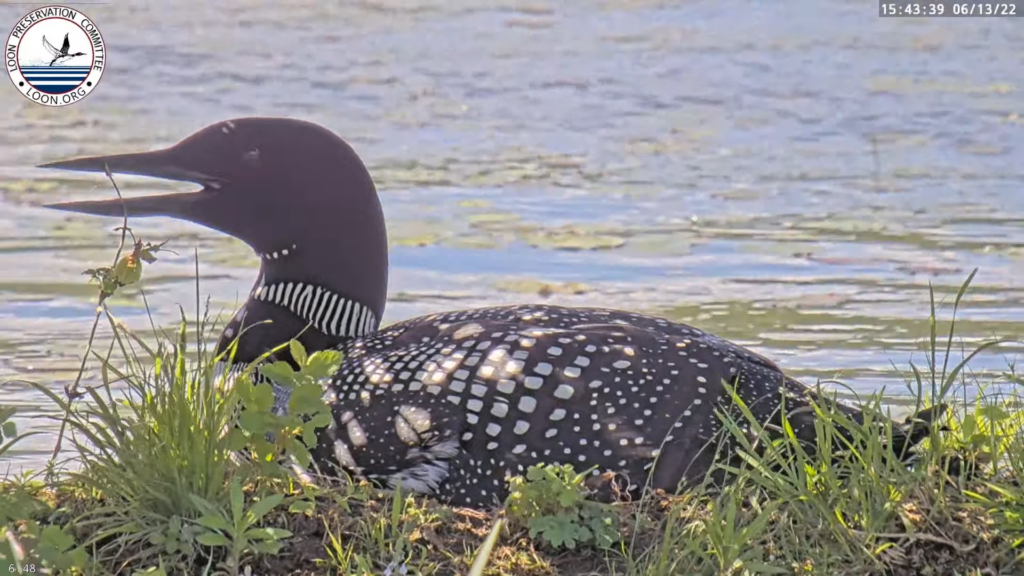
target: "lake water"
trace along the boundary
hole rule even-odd
[[[81,271],[110,263],[118,222],[45,210],[39,205],[59,200],[114,197],[103,177],[37,170],[35,164],[71,156],[133,151],[171,144],[211,122],[246,115],[296,116],[322,123],[350,141],[369,166],[383,197],[392,243],[392,292],[385,322],[451,308],[518,302],[550,302],[638,309],[686,321],[762,351],[803,380],[838,378],[863,393],[885,386],[894,396],[906,392],[893,364],[923,363],[920,340],[927,334],[928,286],[932,282],[946,301],[974,267],[981,268],[957,326],[967,346],[992,338],[1020,338],[1024,329],[1024,19],[878,19],[875,1],[702,2],[630,1],[491,3],[442,0],[262,3],[238,0],[214,3],[147,2],[77,5],[99,24],[108,47],[108,67],[98,88],[82,103],[54,110],[30,103],[0,79],[0,380],[33,380],[59,390],[74,377],[91,323],[95,291]],[[176,250],[147,271],[146,296],[158,322],[173,323],[179,303],[194,311],[194,250],[198,250],[204,283],[216,309],[233,310],[254,280],[258,261],[245,246],[197,226],[158,219],[135,221],[135,232]],[[21,428],[54,431],[54,423],[31,418],[52,410],[45,398],[19,382],[0,388],[0,402],[22,408]],[[139,330],[149,326],[138,290],[119,298],[113,311]],[[13,461],[38,466],[52,447],[51,434],[22,444]],[[1005,369],[1022,348],[1004,345],[972,363],[976,371]],[[121,177],[126,195],[152,192],[166,183]],[[11,26],[30,5],[0,5],[0,26]]]

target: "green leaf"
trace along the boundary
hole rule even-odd
[[[252,387],[252,399],[254,406],[252,407],[262,412],[269,412],[274,405],[275,399],[273,391],[273,387],[269,384],[264,382]]]
[[[477,551],[469,576],[483,576],[484,572],[499,536],[503,523],[503,519],[498,519],[495,523],[485,541]]]
[[[323,390],[318,384],[301,384],[294,387],[289,402],[289,408],[293,411],[302,414],[313,414],[325,409],[325,404],[323,400]]]
[[[293,340],[289,342],[289,350],[292,357],[299,366],[302,367],[306,366],[308,359],[307,353],[303,345],[297,340]]]
[[[50,547],[59,552],[63,552],[71,548],[75,543],[74,538],[70,535],[64,532],[63,528],[53,525],[49,525],[44,528],[40,535],[40,543]]]
[[[244,431],[238,428],[232,428],[227,437],[227,449],[231,452],[235,452],[243,450],[248,445],[248,439]]]
[[[288,453],[294,457],[300,466],[307,467],[312,463],[312,457],[308,449],[301,442],[293,441],[289,443]],[[316,445],[315,439],[312,445]]]
[[[268,414],[263,413],[255,410],[245,410],[239,415],[238,422],[240,427],[247,432],[254,435],[261,435],[270,430]]]
[[[285,529],[268,527],[264,528],[254,528],[249,530],[244,534],[247,538],[255,540],[280,540],[291,537],[293,533]]]
[[[260,373],[277,384],[282,385],[293,385],[296,378],[296,374],[292,367],[287,362],[280,361],[266,364],[260,367]]]
[[[255,524],[268,513],[275,508],[284,500],[284,494],[273,494],[262,499],[254,503],[249,510],[247,515],[249,524]]]
[[[320,412],[311,418],[308,423],[309,424],[316,428],[320,428],[328,426],[333,422],[333,416],[328,412]]]
[[[83,547],[79,546],[67,553],[67,561],[64,568],[65,570],[69,570],[72,568],[77,568],[80,572],[85,568],[88,562],[88,554]]]
[[[5,421],[0,427],[0,431],[2,431],[2,435],[0,435],[0,440],[4,437],[11,438],[15,437],[17,434],[17,429],[16,424],[12,421]],[[0,421],[4,420],[0,417]]]
[[[235,478],[232,483],[230,489],[230,498],[232,518],[235,527],[240,527],[244,511],[244,496],[240,478]]]
[[[302,434],[302,440],[306,446],[314,447],[317,443],[316,430],[316,426],[312,422],[308,422],[303,425]]]
[[[153,253],[159,250],[153,249],[141,249],[138,255],[140,259],[141,259],[147,263],[151,263],[155,262],[158,258]]]
[[[316,506],[314,502],[306,500],[300,500],[290,504],[288,511],[295,514],[312,514],[315,510]]]
[[[582,501],[582,496],[576,489],[572,489],[568,490],[562,490],[558,498],[558,501],[561,506],[566,508],[570,508]]]
[[[340,366],[343,359],[343,355],[340,351],[334,350],[322,350],[315,353],[311,356],[303,369],[303,373],[315,380],[320,380],[333,375]]]
[[[233,528],[227,520],[221,515],[208,515],[200,518],[196,521],[201,525],[210,529],[217,530],[229,533],[233,531]]]
[[[216,506],[197,495],[191,493],[190,499],[197,510],[198,510],[205,515],[211,516],[220,514],[220,509]]]
[[[976,416],[972,414],[967,414],[963,419],[961,426],[962,434],[966,437],[972,436],[977,428],[977,420]]]
[[[196,541],[205,546],[212,547],[227,547],[231,545],[231,541],[229,540],[222,534],[213,532],[206,532],[196,537]]]
[[[119,285],[124,286],[130,285],[136,283],[141,279],[142,269],[142,263],[133,252],[120,258],[113,270],[114,279]]]
[[[13,417],[16,412],[17,412],[17,408],[9,406],[0,406],[0,422],[3,422]]]
[[[269,461],[274,459],[278,453],[277,447],[273,444],[269,442],[261,435],[258,435],[250,440],[252,448],[255,452],[262,460]]]
[[[999,406],[993,405],[986,405],[977,411],[985,418],[991,422],[1001,422],[1009,418],[1009,414]]]
[[[263,554],[274,555],[279,553],[282,547],[282,543],[275,541],[256,541],[251,544],[251,548],[257,552]]]

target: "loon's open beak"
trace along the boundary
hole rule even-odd
[[[147,176],[177,181],[194,182],[203,186],[202,190],[192,192],[120,198],[105,200],[66,202],[44,205],[48,208],[93,215],[123,217],[127,211],[128,217],[166,216],[201,222],[205,206],[216,198],[216,192],[224,182],[216,177],[193,170],[177,161],[172,148],[150,152],[88,157],[47,163],[38,167],[90,172],[109,172],[113,174],[126,174]]]

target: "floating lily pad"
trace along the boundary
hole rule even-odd
[[[495,235],[466,235],[453,237],[445,239],[440,244],[451,248],[474,249],[497,249],[505,247],[512,243],[512,238],[506,235]]]
[[[526,235],[524,239],[528,245],[538,248],[549,248],[574,251],[593,250],[608,250],[622,247],[627,243],[624,237],[602,234],[590,234],[569,230],[550,231]]]
[[[494,229],[509,229],[509,224],[518,223],[520,220],[520,216],[516,214],[510,213],[492,212],[494,213],[479,213],[468,215],[467,220],[471,226],[479,228]]]
[[[436,245],[440,242],[443,236],[439,234],[425,233],[417,235],[404,235],[390,240],[389,244],[392,246],[417,247],[424,247]]]
[[[389,243],[393,246],[420,247],[433,246],[451,235],[452,223],[434,219],[403,221],[389,226]]]
[[[967,154],[978,155],[998,155],[1006,153],[1006,148],[1001,146],[995,146],[978,143],[974,143],[972,144],[968,144],[960,147],[960,151]]]
[[[510,280],[500,280],[494,284],[495,288],[502,291],[529,294],[537,294],[544,297],[548,297],[555,294],[568,294],[575,295],[584,294],[590,291],[590,287],[583,283],[571,282],[566,283],[558,282],[546,282],[534,279],[512,279]]]
[[[655,234],[640,234],[630,237],[627,250],[632,253],[650,256],[683,256],[691,254],[694,244],[692,235],[681,233],[670,234],[659,233]]]
[[[803,222],[799,224],[799,228],[806,229],[846,233],[855,232],[875,232],[883,230],[886,228],[885,224],[873,221],[869,219],[853,219],[831,218],[827,220]]]

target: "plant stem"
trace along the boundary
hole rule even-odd
[[[68,405],[61,422],[61,426],[50,459],[50,464],[54,463],[61,449],[63,437],[66,431],[67,421],[71,412],[71,403],[83,394],[77,391],[83,377],[87,361],[90,354],[101,316],[106,309],[104,302],[108,295],[104,295],[102,286],[98,298],[96,311],[93,323],[77,376],[71,385],[65,387],[65,393],[68,399]],[[128,216],[127,209],[123,201],[123,197],[113,177],[108,165],[104,164],[104,171],[111,183],[122,205],[123,215],[119,244],[113,260],[112,267],[116,267],[124,248],[128,230]]]

